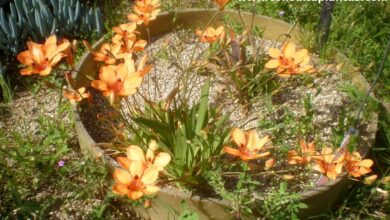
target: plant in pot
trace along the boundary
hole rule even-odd
[[[363,158],[357,150],[357,141],[343,142],[342,148],[338,148],[337,130],[331,128],[348,126],[353,120],[342,114],[329,115],[342,109],[349,110],[355,107],[342,92],[336,90],[339,81],[346,78],[339,70],[341,66],[321,64],[309,54],[308,50],[300,48],[291,40],[280,42],[266,38],[267,30],[260,31],[242,21],[253,17],[223,10],[227,1],[216,1],[221,10],[215,11],[190,11],[179,13],[158,15],[160,4],[157,0],[135,1],[132,14],[128,16],[129,22],[113,28],[113,37],[107,42],[99,41],[95,47],[87,46],[90,52],[76,69],[69,70],[77,75],[74,80],[69,74],[64,74],[69,85],[64,92],[64,96],[76,104],[76,127],[79,133],[80,145],[96,156],[106,158],[114,168],[113,193],[127,197],[136,204],[146,204],[152,208],[139,212],[147,218],[166,218],[177,215],[182,217],[189,212],[178,213],[177,201],[184,200],[200,217],[213,219],[266,217],[293,217],[312,215],[326,206],[314,207],[307,201],[321,194],[311,191],[310,195],[300,192],[314,190],[327,192],[320,186],[327,182],[326,189],[342,183],[340,176],[347,174],[355,179],[370,173],[373,162]],[[20,72],[25,75],[35,74],[48,75],[53,67],[64,57],[70,58],[68,42],[57,45],[55,37],[50,37],[45,44],[28,43],[29,50],[21,53],[18,58],[27,68]],[[188,29],[197,22],[187,20],[191,14],[203,21],[204,27]],[[282,29],[283,23],[266,21],[276,29]],[[177,27],[184,27],[180,30],[170,31]],[[259,17],[259,23],[267,19]],[[305,209],[310,210],[308,214],[303,214]],[[151,60],[147,65],[147,56]],[[209,17],[202,16],[211,13]]]

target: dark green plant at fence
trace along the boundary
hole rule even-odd
[[[7,55],[15,55],[24,48],[26,39],[30,38],[36,42],[41,42],[50,35],[55,34],[72,38],[79,37],[88,38],[96,34],[103,34],[103,27],[102,14],[99,8],[94,8],[88,7],[77,0],[32,0],[28,1],[16,0],[9,5],[10,12],[8,14],[2,7],[0,10],[0,50]]]

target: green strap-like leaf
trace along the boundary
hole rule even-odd
[[[195,131],[197,134],[202,128],[204,123],[207,116],[208,105],[208,101],[210,85],[210,79],[207,79],[201,90],[201,94],[199,108],[197,116],[197,121]]]

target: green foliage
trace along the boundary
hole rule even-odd
[[[287,183],[283,181],[280,185],[278,190],[274,190],[262,201],[261,210],[260,210],[266,218],[279,220],[284,219],[292,219],[296,220],[299,219],[297,215],[300,209],[307,208],[307,205],[300,201],[301,197],[298,193],[289,193],[287,190]]]
[[[199,215],[196,213],[191,211],[188,206],[186,202],[183,200],[180,205],[181,205],[182,210],[184,210],[180,213],[179,218],[179,220],[197,220],[199,219]]]
[[[0,94],[2,94],[2,98],[5,103],[12,101],[13,93],[11,87],[10,89],[10,84],[8,80],[6,75],[5,74],[5,67],[3,67],[0,63]]]
[[[112,195],[106,195],[112,177],[107,167],[94,161],[82,158],[80,154],[73,149],[74,141],[72,124],[62,119],[71,106],[67,105],[59,107],[56,118],[41,115],[36,121],[39,131],[31,135],[29,130],[7,130],[0,129],[0,177],[0,211],[2,219],[41,219],[58,218],[51,213],[60,213],[71,218],[75,216],[74,210],[78,216],[83,216],[88,219],[106,219],[115,215],[128,219],[134,214],[127,208],[112,204],[118,203]],[[91,208],[83,207],[77,207],[77,204],[91,204]],[[119,209],[125,210],[129,213],[130,217],[120,213]],[[65,161],[62,167],[57,164],[61,160]]]
[[[6,55],[15,55],[24,48],[26,39],[30,38],[36,42],[41,42],[50,35],[55,34],[68,37],[91,37],[94,33],[102,34],[103,30],[102,15],[99,8],[90,8],[84,5],[78,0],[52,0],[48,1],[38,0],[33,0],[25,1],[17,0],[9,5],[11,13],[7,14],[1,7],[0,12],[0,48]]]
[[[160,105],[149,105],[144,112],[140,112],[138,116],[134,116],[133,120],[138,124],[140,130],[136,129],[141,137],[148,140],[153,139],[157,141],[162,149],[173,155],[173,165],[167,170],[174,176],[179,177],[185,175],[197,177],[195,174],[212,168],[215,163],[215,157],[219,155],[225,142],[227,141],[229,130],[226,124],[229,114],[222,115],[213,107],[209,106],[208,101],[210,81],[207,81],[202,89],[199,103],[190,108],[186,105],[175,106],[173,110],[165,109]]]
[[[234,189],[226,189],[224,180],[219,172],[211,171],[205,173],[205,177],[216,193],[224,200],[229,201],[231,209],[235,212],[240,219],[252,219],[253,215],[254,215],[253,211],[256,207],[257,203],[257,199],[255,199],[253,195],[256,191],[256,187],[259,187],[260,183],[252,179],[252,175],[249,173],[249,169],[247,163],[241,163],[239,167],[241,171],[237,178],[237,182]]]

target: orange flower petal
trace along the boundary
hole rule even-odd
[[[157,193],[160,189],[160,187],[152,185],[148,185],[143,191],[146,195],[149,195]]]
[[[273,158],[269,159],[265,162],[265,170],[269,170],[269,169],[273,168],[276,162],[277,161]]]
[[[100,80],[94,80],[91,82],[91,86],[96,89],[102,91],[107,91],[108,89],[107,85],[104,81]]]
[[[29,51],[24,51],[20,53],[17,56],[18,61],[23,64],[26,65],[30,65],[34,62]]]
[[[127,149],[127,157],[132,161],[141,161],[143,164],[146,160],[145,159],[145,155],[143,150],[138,146],[134,145],[130,145]]]
[[[63,55],[61,54],[57,54],[51,59],[50,64],[50,66],[55,66],[63,57]]]
[[[171,157],[168,153],[162,152],[160,152],[155,159],[153,164],[160,170],[162,169],[167,165],[168,165],[171,159]]]
[[[117,183],[119,183],[125,185],[129,185],[131,183],[132,179],[132,178],[129,172],[125,170],[116,168],[114,171],[114,172],[113,176]]]
[[[155,183],[158,177],[159,171],[157,168],[153,167],[148,167],[144,172],[141,178],[141,180],[144,184],[149,185]]]
[[[30,52],[34,61],[38,63],[42,63],[46,60],[45,59],[43,52],[41,48],[41,45],[37,44],[33,42],[27,42],[28,46],[29,44]]]
[[[118,65],[115,67],[116,76],[115,81],[119,79],[121,79],[121,81],[125,81],[128,76],[127,66],[123,63]]]
[[[269,56],[275,59],[278,59],[282,54],[280,50],[276,48],[270,48],[268,52]]]
[[[143,196],[144,194],[143,192],[139,191],[129,191],[128,193],[128,197],[132,199],[133,200],[137,200]]]
[[[240,151],[234,148],[229,147],[225,146],[223,149],[225,152],[231,155],[236,156],[241,156],[242,154]]]
[[[45,76],[49,75],[52,69],[52,68],[48,66],[49,67],[47,67],[43,70],[39,72],[40,77],[41,76]]]
[[[276,59],[272,59],[270,60],[265,64],[265,68],[270,69],[274,69],[278,67],[279,67],[280,64],[278,60]]]
[[[22,69],[21,69],[20,73],[22,74],[20,75],[33,75],[31,74],[35,73],[33,69],[30,67]]]
[[[373,165],[373,161],[369,159],[365,159],[361,161],[358,166],[369,168]]]
[[[282,50],[284,55],[284,57],[289,59],[293,57],[293,56],[296,51],[296,45],[293,43],[290,42],[288,43],[284,46]]]
[[[127,18],[131,21],[133,21],[138,22],[139,20],[139,19],[138,15],[134,14],[129,14]]]
[[[324,174],[324,173],[327,171],[323,168],[324,167],[319,164],[314,164],[312,167],[312,169]]]
[[[140,85],[142,81],[142,77],[141,77],[137,75],[133,75],[133,76],[127,78],[124,82],[122,90],[118,94],[121,96],[127,96],[135,94],[137,91],[137,89]]]
[[[246,146],[247,142],[246,144],[246,138],[245,133],[241,130],[237,128],[234,128],[232,131],[231,136],[233,140],[239,147],[242,147]]]
[[[113,192],[120,195],[124,195],[128,194],[129,191],[126,185],[120,184],[115,184],[112,189]]]
[[[105,82],[106,85],[114,85],[116,83],[117,79],[115,68],[114,66],[102,66],[100,70],[99,77],[101,81]]]
[[[116,159],[118,163],[119,163],[121,167],[127,170],[129,169],[131,161],[126,157],[117,157]]]
[[[260,146],[261,143],[260,142],[259,136],[257,134],[255,130],[252,130],[246,133],[246,147],[249,151],[253,151],[259,149],[264,146]]]
[[[130,175],[134,178],[138,177],[139,178],[141,177],[145,169],[145,164],[140,161],[131,161],[129,168]]]
[[[56,35],[52,35],[48,37],[45,42],[45,47],[47,47],[54,44],[54,45],[57,44],[57,40]]]
[[[308,54],[308,50],[306,49],[301,49],[297,51],[292,57],[294,60],[294,64],[298,64],[302,62],[303,61],[305,57],[309,57],[307,56]]]

